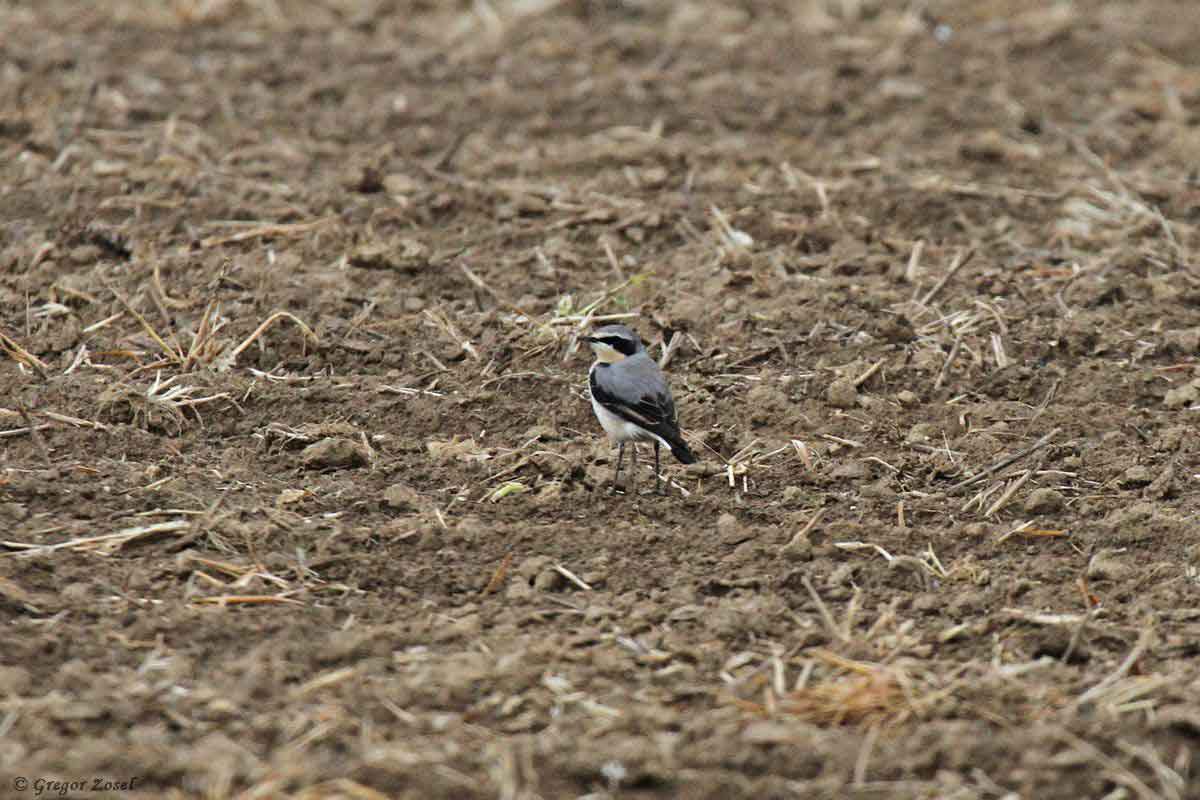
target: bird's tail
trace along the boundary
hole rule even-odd
[[[691,464],[697,462],[697,458],[688,447],[681,437],[677,435],[666,440],[673,456],[680,462],[684,464]]]

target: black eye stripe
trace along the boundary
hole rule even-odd
[[[605,345],[611,348],[625,356],[631,356],[636,354],[639,350],[641,344],[636,340],[625,336],[610,334],[588,337],[588,340],[596,343]]]
[[[604,342],[614,349],[626,356],[633,355],[636,351],[637,347],[635,342],[623,337],[611,336],[613,337],[605,337]]]

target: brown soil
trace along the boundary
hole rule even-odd
[[[1200,235],[1200,48],[1192,0],[843,2],[310,2],[298,0],[45,0],[0,6],[0,616],[0,795],[32,797],[14,780],[138,780],[133,790],[68,791],[68,796],[448,798],[1199,797],[1200,533],[1197,528],[1200,278],[1192,256]],[[669,466],[670,495],[609,493],[614,458],[586,401],[587,356],[574,340],[585,312],[625,317],[668,364],[683,427],[702,464]],[[643,452],[640,489],[653,481]]]

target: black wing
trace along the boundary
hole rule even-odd
[[[599,404],[614,414],[670,441],[679,438],[674,402],[670,394],[648,389],[649,385],[656,382],[648,379],[653,375],[643,375],[637,370],[628,370],[624,376],[621,398],[614,392],[609,374],[610,367],[606,364],[599,364],[590,372],[590,387],[592,396]]]

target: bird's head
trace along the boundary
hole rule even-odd
[[[615,363],[645,350],[644,346],[638,335],[631,329],[624,325],[609,325],[594,330],[590,336],[579,337],[584,341],[588,342],[599,361],[607,363]]]

